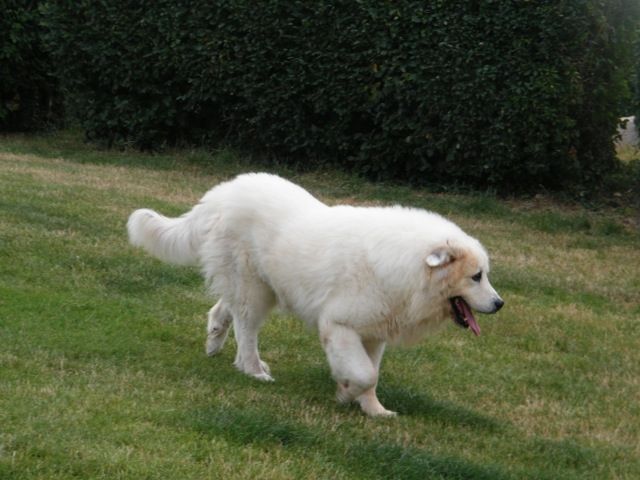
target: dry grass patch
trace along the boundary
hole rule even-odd
[[[4,163],[2,171],[6,174],[25,175],[33,176],[34,181],[49,185],[53,184],[70,187],[80,187],[112,192],[122,192],[142,198],[160,198],[164,201],[178,204],[193,205],[209,187],[219,182],[222,178],[209,175],[198,175],[198,170],[194,168],[170,171],[108,165],[80,164],[57,158],[46,159],[32,155],[25,155],[0,152],[0,162]]]

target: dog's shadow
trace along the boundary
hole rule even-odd
[[[479,429],[491,432],[497,432],[504,428],[505,424],[496,419],[452,402],[435,399],[424,392],[418,392],[409,387],[383,381],[377,386],[377,393],[382,405],[391,410],[396,411],[399,415],[424,419],[431,422],[444,424],[456,427]],[[290,378],[284,380],[283,387],[291,396],[290,382],[298,382],[298,386],[295,390],[297,395],[304,396],[305,401],[313,400],[326,404],[327,400],[333,391],[335,384],[331,379],[328,367],[322,364],[305,365],[304,371],[293,375],[289,372]],[[352,405],[353,410],[360,411],[358,405]]]
[[[382,403],[389,408],[396,411],[400,415],[423,418],[437,423],[441,423],[453,426],[480,429],[494,432],[501,430],[505,426],[495,419],[451,402],[437,400],[424,393],[418,393],[409,388],[392,384],[381,384],[378,388],[378,395]]]

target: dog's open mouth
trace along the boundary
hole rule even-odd
[[[454,297],[449,299],[452,309],[452,316],[455,323],[464,328],[469,328],[476,336],[480,336],[480,328],[474,316],[470,307],[462,297]]]

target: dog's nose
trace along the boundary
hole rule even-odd
[[[498,299],[494,301],[494,313],[499,311],[503,306],[504,305],[504,301],[502,299]]]

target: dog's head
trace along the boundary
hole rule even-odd
[[[459,325],[465,328],[470,328],[476,336],[480,334],[480,329],[472,311],[489,314],[496,313],[505,304],[489,281],[489,262],[488,255],[479,242],[469,237],[464,242],[456,241],[449,241],[433,249],[427,256],[425,261],[429,269],[432,279],[439,283],[444,298],[449,303],[452,319]]]

